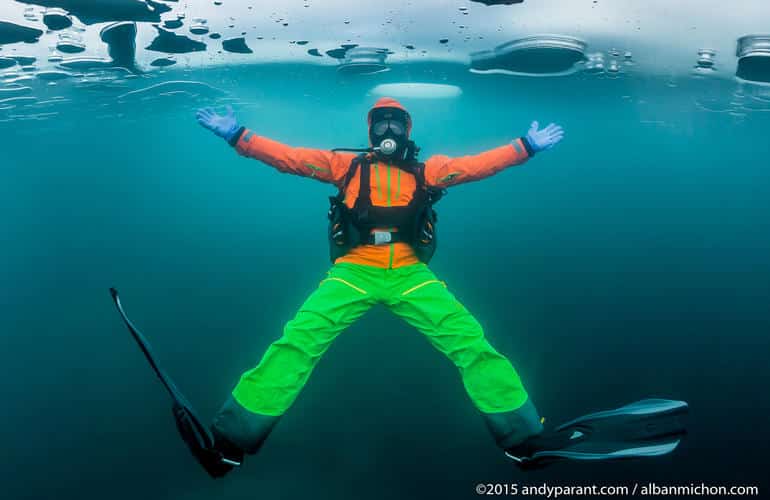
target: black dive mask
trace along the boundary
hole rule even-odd
[[[395,160],[401,160],[405,159],[409,145],[407,125],[408,123],[408,115],[404,112],[398,109],[390,108],[374,109],[369,133],[370,142],[377,153],[387,158],[391,158]]]

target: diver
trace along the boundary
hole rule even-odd
[[[241,155],[256,159],[282,172],[312,178],[334,185],[339,191],[330,198],[328,241],[332,266],[316,290],[304,301],[295,317],[286,323],[281,337],[270,345],[256,367],[244,373],[216,416],[210,430],[201,424],[188,402],[156,364],[143,337],[125,315],[115,289],[112,294],[123,318],[174,400],[174,413],[179,431],[196,458],[212,477],[220,477],[243,462],[245,454],[256,454],[282,415],[291,407],[319,360],[337,336],[376,304],[382,304],[426,336],[432,345],[455,364],[471,402],[483,417],[498,446],[523,469],[565,459],[586,460],[659,455],[672,451],[685,431],[678,417],[688,409],[685,402],[659,399],[644,400],[616,409],[587,415],[551,430],[544,430],[542,420],[512,364],[488,342],[480,324],[428,267],[437,243],[437,219],[434,205],[449,187],[487,178],[509,167],[519,165],[563,141],[563,128],[553,123],[541,129],[535,120],[525,135],[499,147],[474,155],[455,158],[437,154],[422,162],[417,159],[419,149],[411,139],[412,117],[398,101],[388,97],[379,99],[367,113],[369,148],[322,150],[287,146],[240,126],[231,107],[223,116],[208,108],[197,111],[197,121],[232,146]]]

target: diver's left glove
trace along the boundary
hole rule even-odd
[[[536,153],[550,149],[561,141],[564,136],[564,132],[561,126],[552,123],[540,131],[538,121],[533,121],[525,139],[532,152]]]
[[[227,106],[227,113],[224,115],[220,115],[214,112],[213,108],[203,108],[198,110],[196,114],[196,118],[199,124],[225,140],[231,144],[236,140],[244,128],[239,126],[233,110],[231,106]]]

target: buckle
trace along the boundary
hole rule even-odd
[[[374,245],[381,245],[389,243],[392,241],[392,232],[377,231],[373,231],[374,241]]]

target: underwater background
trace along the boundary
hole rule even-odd
[[[474,498],[477,482],[568,485],[699,484],[754,485],[767,495],[770,325],[770,88],[734,78],[646,72],[629,65],[615,75],[583,71],[551,78],[475,73],[458,62],[426,60],[393,65],[388,72],[344,76],[335,67],[290,61],[173,67],[117,82],[82,82],[77,78],[25,83],[34,99],[0,111],[0,280],[0,440],[3,444],[3,498],[211,499]],[[129,315],[149,338],[161,362],[206,419],[213,415],[243,372],[253,366],[329,269],[325,216],[334,186],[280,173],[244,157],[195,123],[197,107],[232,105],[240,122],[257,133],[292,145],[322,148],[367,146],[365,114],[385,85],[410,111],[421,156],[474,154],[524,135],[532,119],[562,124],[567,136],[557,148],[483,181],[452,188],[438,206],[440,247],[430,267],[481,322],[492,345],[512,360],[536,405],[550,424],[648,397],[682,399],[690,403],[689,435],[672,455],[650,460],[600,464],[560,464],[524,474],[499,452],[465,393],[455,368],[414,330],[379,306],[342,334],[320,362],[305,389],[259,452],[225,480],[211,481],[190,456],[175,429],[169,401],[115,312],[107,288],[117,287]],[[16,88],[8,77],[0,90]],[[38,105],[19,114],[20,104]]]

